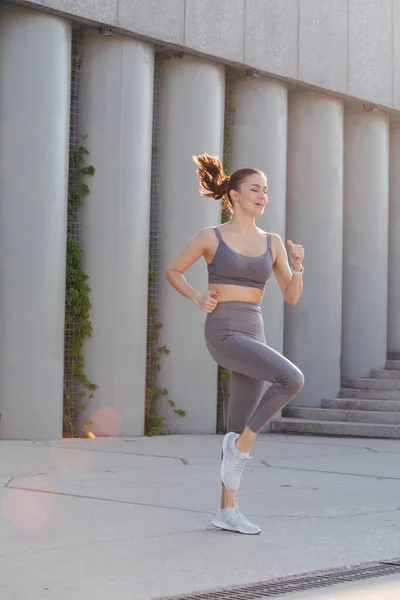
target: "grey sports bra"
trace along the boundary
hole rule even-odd
[[[265,253],[259,256],[253,257],[245,256],[231,249],[224,241],[218,228],[214,226],[214,230],[219,241],[218,247],[212,261],[208,265],[208,277],[209,283],[217,284],[219,283],[252,287],[264,290],[266,283],[272,272],[271,234],[266,234],[267,242],[267,248]]]

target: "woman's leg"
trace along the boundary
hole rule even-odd
[[[245,405],[248,398],[247,385],[250,393],[253,388],[252,380],[256,379],[260,382],[268,382],[272,383],[248,416],[245,425],[254,434],[258,434],[274,415],[296,396],[304,385],[304,377],[302,372],[292,363],[282,355],[264,343],[246,336],[237,335],[228,337],[220,346],[219,353],[220,364],[225,367],[247,376],[243,381],[240,391],[241,397],[235,396],[235,402],[231,407],[231,418],[234,423],[236,419],[235,410],[239,413],[246,411],[241,406]]]
[[[249,377],[240,373],[232,371],[231,375],[230,396],[228,403],[228,409],[227,428],[228,432],[234,432],[241,435],[246,428],[246,424],[250,416],[254,411],[260,400],[264,386],[264,382]],[[221,509],[225,509],[234,506],[237,491],[230,491],[222,484],[221,503]],[[244,450],[239,445],[239,438],[236,443],[238,449],[245,453],[249,450]]]
[[[223,457],[221,467],[221,478],[227,488],[232,491],[237,490],[240,484],[241,475],[252,444],[256,436],[274,415],[290,401],[302,389],[304,382],[304,377],[301,371],[292,363],[265,343],[244,335],[231,335],[222,340],[218,349],[213,349],[219,363],[224,367],[246,375],[250,386],[251,379],[271,382],[272,384],[248,418],[246,426],[240,436],[230,433],[225,436],[223,444]],[[246,404],[249,395],[245,387],[242,391],[242,398],[238,398],[236,405],[231,409],[244,410],[240,407]]]
[[[265,382],[248,376],[242,373],[231,371],[231,377],[230,394],[228,403],[227,418],[227,431],[241,434],[246,426],[250,417],[258,405],[260,401],[265,384]]]
[[[268,421],[300,391],[304,383],[304,377],[300,370],[292,363],[265,343],[264,330],[260,310],[245,303],[221,303],[213,314],[207,318],[205,330],[206,343],[210,353],[217,364],[243,377],[239,379],[237,388],[232,387],[233,396],[229,407],[228,434],[224,437],[221,467],[221,478],[225,485],[222,496],[222,504],[226,509],[219,509],[212,522],[216,527],[246,533],[255,534],[261,532],[258,527],[249,523],[245,517],[239,513],[235,500],[236,492],[239,487],[241,474],[249,455],[248,453],[256,436]],[[264,386],[264,382],[271,382],[271,386],[262,396],[260,402],[255,401],[260,394],[252,394],[252,388],[258,385],[258,391]]]

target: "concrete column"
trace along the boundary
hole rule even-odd
[[[87,409],[86,416],[93,422],[92,431],[102,435],[142,435],[144,430],[144,408],[146,360],[149,218],[150,200],[154,51],[151,45],[121,36],[103,37],[94,30],[85,32],[83,54],[82,91],[82,131],[88,136],[86,144],[90,153],[89,161],[96,169],[96,175],[89,180],[91,193],[86,202],[83,215],[85,269],[90,277],[93,335],[87,342],[85,349],[86,367],[90,380],[99,386]]]
[[[285,246],[287,238],[305,247],[305,258],[304,291],[297,306],[285,305],[284,352],[305,373],[305,383],[303,390],[292,402],[293,406],[319,406],[323,397],[337,396],[340,386],[341,306],[342,294],[342,220],[343,166],[343,101],[314,92],[296,91],[289,94],[288,138],[287,223]]]
[[[236,81],[233,88],[232,103],[234,109],[231,145],[232,171],[245,167],[254,167],[265,172],[268,179],[268,190],[269,202],[263,216],[257,220],[257,225],[266,231],[278,233],[285,241],[287,134],[287,87],[276,81],[263,78],[257,79],[247,77]],[[268,344],[279,352],[283,351],[283,327],[284,305],[281,292],[274,275],[268,283],[262,305],[266,336]]]
[[[400,352],[400,171],[399,167],[400,163],[400,123],[391,124],[390,133],[390,182],[389,205],[389,250],[388,273],[388,336],[387,347],[390,352]]]
[[[0,10],[0,327],[1,334],[0,359],[0,438],[5,439],[56,439],[62,436],[64,329],[68,160],[70,86],[71,27],[69,22],[43,13],[9,5],[1,5]]]
[[[388,174],[389,124],[387,115],[379,112],[367,113],[362,106],[345,108],[344,180],[343,305],[342,338],[342,375],[349,377],[369,377],[371,368],[383,368],[386,359],[387,345],[387,284],[388,262]]]
[[[183,249],[190,238],[206,226],[211,226],[220,223],[219,202],[200,197],[195,165],[191,155],[204,153],[215,154],[222,158],[223,143],[225,73],[223,66],[188,56],[167,58],[163,63],[160,112],[159,187],[160,191],[161,269],[162,273],[170,260]],[[168,390],[169,396],[181,408],[187,410],[187,415],[184,419],[177,416],[162,403],[158,410],[166,416],[169,431],[185,433],[215,433],[216,425],[217,379],[217,367],[209,355],[204,340],[204,328],[205,314],[175,291],[164,278],[161,283],[159,317],[162,324],[161,340],[170,349],[170,353],[164,358],[159,376],[159,385]],[[207,271],[205,262],[202,258],[185,273],[189,283],[200,292],[207,291]]]

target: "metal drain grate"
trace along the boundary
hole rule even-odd
[[[400,574],[400,558],[376,563],[371,563],[354,567],[347,567],[334,570],[314,572],[257,583],[233,588],[188,594],[179,596],[169,597],[169,600],[262,600],[266,598],[278,597],[287,594],[312,589],[328,587],[340,584],[396,574]],[[164,598],[158,600],[168,600]]]

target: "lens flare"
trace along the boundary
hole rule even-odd
[[[53,509],[55,497],[52,493],[51,487],[45,479],[41,478],[40,480],[34,479],[24,479],[20,486],[29,489],[18,489],[10,487],[6,487],[2,505],[3,512],[19,529],[25,532],[32,533],[36,532],[44,527],[48,521]],[[46,494],[44,490],[51,492]]]

